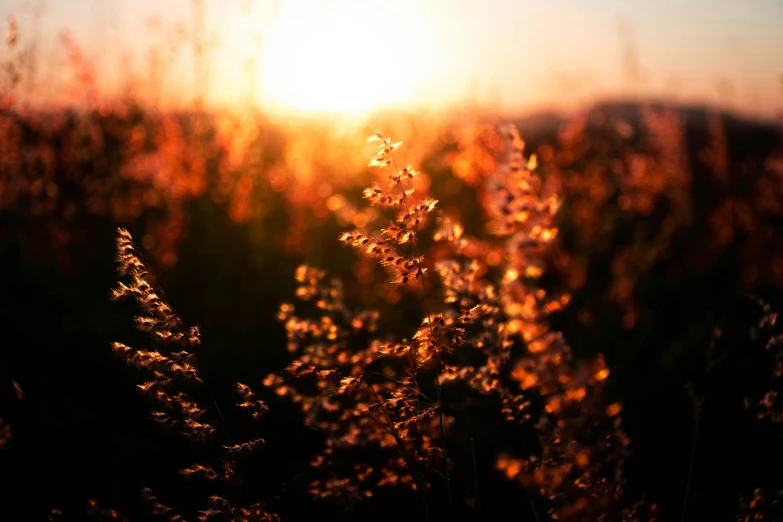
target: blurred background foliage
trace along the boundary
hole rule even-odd
[[[14,434],[0,455],[0,490],[9,520],[44,519],[54,509],[80,520],[91,498],[138,521],[149,517],[137,494],[142,485],[156,485],[182,504],[197,486],[177,486],[176,470],[191,462],[193,450],[149,421],[149,406],[135,388],[136,376],[110,353],[111,339],[136,339],[129,306],[108,301],[116,279],[114,241],[118,225],[132,232],[174,310],[188,323],[200,325],[204,340],[198,363],[217,404],[231,403],[234,381],[256,384],[270,373],[282,373],[289,362],[284,327],[275,319],[280,304],[295,294],[294,268],[305,262],[344,279],[347,302],[381,310],[381,330],[402,337],[414,330],[426,304],[387,286],[381,270],[337,243],[339,232],[378,222],[380,215],[361,201],[361,189],[371,181],[364,138],[374,130],[366,124],[340,124],[298,116],[281,118],[254,108],[215,111],[195,104],[191,110],[162,109],[133,99],[101,100],[92,69],[67,37],[79,104],[58,108],[29,107],[15,99],[26,68],[7,66],[0,116],[0,320],[4,333],[0,350],[0,414]],[[497,124],[512,119],[536,160],[545,186],[564,200],[556,219],[561,234],[538,284],[573,295],[569,304],[552,319],[579,358],[603,354],[610,372],[606,403],[622,402],[623,428],[633,442],[626,470],[627,489],[657,505],[663,520],[679,519],[689,483],[688,520],[734,520],[756,488],[783,491],[781,429],[747,405],[780,385],[772,373],[772,355],[763,349],[770,332],[757,328],[763,313],[754,296],[779,309],[783,301],[783,140],[779,124],[701,107],[614,100],[593,104],[566,117],[546,112],[516,118],[466,109],[447,115],[396,112],[378,113],[367,121],[382,122],[384,133],[405,142],[404,159],[422,170],[418,188],[439,199],[443,214],[459,219],[471,235],[487,235],[481,202],[485,180],[496,170],[504,146]],[[392,493],[381,492],[346,515],[341,502],[311,502],[304,473],[320,436],[305,429],[295,407],[271,395],[262,430],[268,446],[248,463],[241,490],[251,498],[260,491],[279,492],[273,503],[283,520],[401,518],[409,511]],[[533,445],[525,429],[508,427],[498,415],[480,411],[474,425],[485,520],[544,520],[545,506],[536,494],[505,478],[494,457],[507,447]],[[228,414],[227,423],[241,432],[256,430]],[[9,29],[8,45],[16,45],[16,35]]]

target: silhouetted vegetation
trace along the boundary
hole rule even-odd
[[[616,102],[601,103],[565,119],[544,113],[513,122],[476,113],[420,122],[416,116],[383,116],[385,131],[293,120],[284,123],[258,111],[166,111],[129,100],[44,111],[15,103],[16,69],[0,105],[0,247],[3,343],[0,353],[0,511],[7,520],[715,520],[783,520],[782,347],[777,312],[783,305],[783,134],[778,126],[699,108]]]

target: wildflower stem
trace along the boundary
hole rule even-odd
[[[408,220],[411,233],[411,240],[418,270],[417,274],[421,281],[422,287],[422,297],[427,294],[426,284],[418,247],[417,235],[410,211],[402,179],[399,175],[399,170],[393,151],[390,154],[390,158],[397,177],[397,182],[401,192],[402,200]],[[444,474],[446,479],[449,501],[449,506],[451,506],[452,500],[451,487],[446,454],[442,405],[442,391],[440,381],[440,352],[436,351],[435,383],[437,392],[437,400],[436,405],[438,412],[441,448],[444,456]],[[426,315],[430,333],[430,342],[435,343],[432,319],[427,311]]]
[[[364,412],[374,421],[387,433],[396,439],[394,432],[393,432],[383,423],[368,410]]]
[[[205,386],[212,402],[213,403],[220,418],[222,426],[226,434],[227,440],[229,444],[233,444],[231,436],[226,423],[225,419],[211,390],[205,381]],[[194,366],[197,372],[199,371],[198,361],[194,358]]]
[[[433,405],[437,405],[437,402],[433,400],[423,393],[404,383],[398,380],[378,372],[371,371],[367,371],[366,373],[375,375],[386,378],[390,381],[400,385],[420,396],[425,399]]]
[[[383,402],[375,390],[372,384],[365,382],[371,391],[376,401],[382,410],[388,423],[388,429],[384,428],[394,439],[400,451],[419,492],[420,492],[425,518],[428,522],[431,519],[424,485],[420,469],[414,458],[408,450],[398,432]],[[374,420],[380,424],[378,420],[373,417]]]

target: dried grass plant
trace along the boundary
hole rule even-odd
[[[547,316],[569,303],[567,294],[550,295],[534,283],[546,270],[546,259],[558,231],[552,220],[558,209],[557,194],[542,194],[542,182],[534,173],[536,158],[524,158],[522,140],[511,126],[502,130],[507,144],[503,166],[485,180],[482,203],[494,239],[469,238],[460,222],[437,213],[437,200],[416,196],[416,168],[398,165],[395,154],[401,144],[378,133],[369,139],[380,146],[370,165],[385,172],[385,185],[374,184],[363,192],[366,200],[390,214],[389,224],[377,231],[355,230],[341,234],[340,241],[357,249],[359,255],[376,260],[385,269],[390,284],[413,291],[420,296],[437,288],[442,305],[425,312],[418,329],[396,338],[377,338],[379,312],[370,310],[356,311],[345,303],[341,281],[327,281],[325,272],[305,265],[296,270],[297,298],[310,305],[311,318],[298,317],[294,304],[282,304],[279,316],[288,333],[288,349],[296,358],[288,369],[295,378],[310,380],[306,387],[271,374],[265,382],[301,406],[310,426],[327,434],[326,449],[312,463],[330,478],[312,482],[312,493],[318,496],[371,496],[378,487],[393,484],[417,489],[424,501],[426,518],[432,515],[428,492],[439,482],[448,490],[447,503],[437,510],[441,515],[454,509],[448,470],[454,465],[446,449],[449,427],[464,414],[468,395],[461,386],[499,400],[502,415],[510,422],[527,424],[538,433],[542,452],[522,458],[498,454],[497,469],[532,492],[540,493],[550,502],[552,518],[579,520],[608,513],[625,520],[640,520],[642,506],[624,507],[622,466],[630,443],[620,426],[621,404],[604,405],[601,386],[609,373],[601,357],[591,361],[576,361],[560,333],[550,328]],[[366,447],[385,448],[390,458],[376,465],[339,469],[347,453]],[[438,279],[428,277],[433,267]],[[491,267],[487,255],[495,256]]]
[[[193,443],[216,444],[218,423],[226,430],[222,413],[198,372],[197,351],[202,342],[198,327],[187,327],[167,303],[139,252],[135,248],[128,230],[119,229],[117,239],[117,261],[121,280],[111,296],[116,300],[130,299],[137,304],[141,312],[134,320],[137,328],[148,334],[157,349],[140,349],[118,342],[113,343],[112,349],[150,379],[137,386],[157,405],[152,412],[153,421],[165,427],[176,431]],[[222,454],[220,465],[196,463],[179,471],[185,478],[229,482],[234,478],[238,459],[255,451],[265,443],[262,438],[242,442],[221,444]],[[257,502],[249,506],[238,506],[221,496],[212,495],[198,514],[198,520],[259,521],[268,522],[278,520],[277,516],[266,511],[263,503]],[[236,406],[247,411],[253,419],[259,420],[267,409],[266,403],[257,399],[250,387],[241,383],[235,383],[239,401]],[[150,506],[152,514],[176,522],[184,520],[183,516],[157,498],[150,489],[145,487],[141,493]],[[200,393],[201,398],[195,398],[190,393]],[[208,413],[209,408],[213,410],[211,419]]]
[[[441,211],[415,167],[399,162],[401,144],[378,132],[368,140],[379,147],[368,165],[377,170],[377,181],[363,191],[364,198],[386,222],[367,220],[366,226],[341,233],[338,241],[355,249],[359,258],[379,264],[389,288],[411,294],[408,303],[422,314],[416,325],[386,324],[382,312],[353,303],[342,282],[316,267],[303,265],[295,269],[297,303],[281,303],[277,319],[284,324],[291,361],[285,371],[260,378],[264,386],[300,409],[306,428],[323,435],[323,447],[312,457],[308,491],[317,499],[351,507],[384,491],[409,492],[420,497],[422,519],[454,519],[468,489],[473,513],[480,520],[482,490],[474,439],[462,440],[473,404],[492,405],[509,426],[510,437],[529,433],[537,443],[521,450],[516,444],[497,445],[493,471],[521,487],[533,501],[532,515],[558,520],[656,520],[658,508],[626,491],[625,466],[632,442],[622,426],[623,403],[606,401],[606,384],[611,372],[603,355],[576,356],[562,333],[553,327],[552,316],[570,304],[572,295],[543,281],[553,267],[566,275],[575,261],[559,248],[559,215],[564,179],[556,168],[540,174],[537,155],[525,156],[525,144],[513,126],[495,133],[483,131],[480,145],[453,157],[455,162],[471,162],[460,154],[484,157],[477,170],[455,171],[473,187],[484,222],[467,227],[455,216]],[[122,278],[113,297],[133,299],[142,309],[136,327],[152,335],[160,350],[140,350],[116,342],[113,349],[152,378],[139,386],[161,407],[152,414],[155,420],[196,442],[211,443],[223,423],[206,415],[215,405],[198,372],[196,357],[201,338],[197,328],[186,328],[164,300],[126,231],[120,230],[117,245]],[[677,203],[676,226],[691,224],[689,193],[691,177],[683,155],[681,126],[672,114],[643,113],[662,164],[631,156],[621,198],[640,212],[663,198]],[[224,446],[223,467],[197,463],[181,471],[185,476],[229,481],[234,473],[233,459],[262,445],[261,439]],[[274,519],[259,505],[236,509],[220,497],[213,497],[201,517]],[[614,286],[633,285],[632,266],[661,254],[638,251],[617,259]],[[247,385],[237,384],[241,406],[258,419],[266,409]],[[759,415],[779,423],[779,396],[773,390],[759,401]],[[721,131],[713,126],[710,163],[720,177]],[[174,520],[179,516],[147,490],[143,491],[155,514]],[[576,150],[585,121],[576,121],[563,134]],[[758,490],[742,509],[749,514],[768,499]],[[670,241],[673,230],[664,227],[653,250]],[[763,325],[774,324],[776,316],[766,309]],[[628,304],[631,293],[616,291],[617,300]],[[638,313],[629,304],[625,312],[631,324]],[[780,354],[775,336],[768,345],[771,354]],[[578,288],[585,281],[564,279],[567,287]],[[652,177],[633,169],[655,169]],[[191,398],[190,390],[200,390],[200,399]],[[575,177],[567,182],[595,184]]]

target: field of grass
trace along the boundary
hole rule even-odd
[[[0,101],[0,320],[0,518],[4,520],[331,520],[522,521],[783,520],[783,332],[776,316],[783,303],[783,133],[779,124],[703,108],[617,100],[593,104],[564,118],[547,112],[517,118],[494,114],[377,114],[373,126],[273,116],[260,110],[160,109],[129,99],[42,110],[17,102],[12,87]]]

